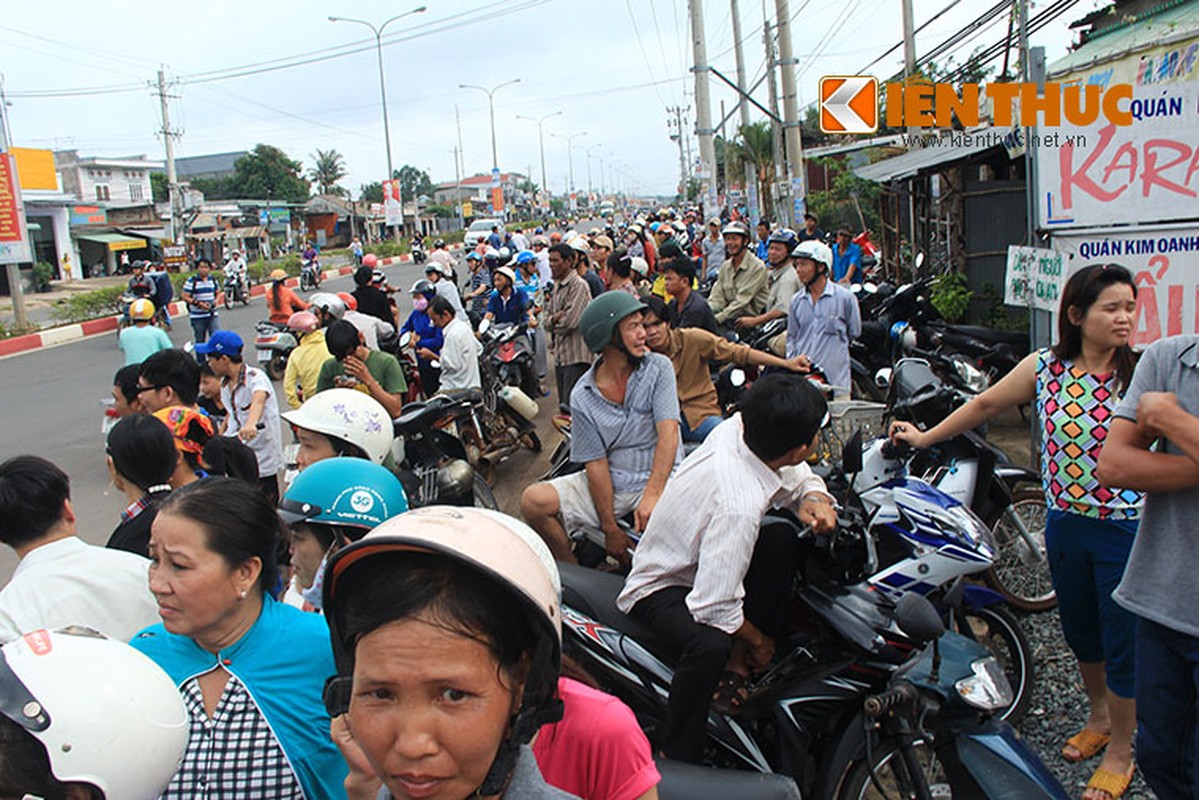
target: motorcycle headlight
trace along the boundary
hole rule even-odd
[[[1009,705],[1013,699],[1013,693],[1010,684],[998,662],[993,656],[987,656],[971,662],[973,675],[955,682],[955,688],[962,699],[970,705],[985,711],[993,711]]]
[[[955,522],[960,529],[966,531],[974,542],[983,544],[988,551],[984,554],[992,557],[997,550],[993,532],[971,509],[963,505],[959,505],[944,510]]]
[[[971,392],[978,394],[986,390],[989,386],[989,381],[985,373],[980,370],[968,361],[963,359],[954,359],[954,368],[958,376]]]

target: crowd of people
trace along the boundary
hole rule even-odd
[[[183,286],[196,336],[195,354],[142,342],[146,309],[138,307],[112,393],[119,420],[107,436],[105,456],[112,483],[127,501],[105,548],[81,540],[67,476],[48,460],[26,454],[0,463],[0,539],[22,559],[0,603],[0,694],[35,696],[62,727],[73,722],[21,668],[44,634],[69,651],[106,646],[115,662],[158,665],[175,691],[139,694],[147,719],[170,718],[181,731],[171,770],[147,771],[143,788],[121,795],[122,763],[89,773],[66,767],[45,733],[0,704],[0,794],[52,796],[81,779],[111,797],[657,797],[651,746],[627,707],[598,691],[562,654],[558,562],[574,562],[576,532],[593,531],[613,567],[628,571],[617,605],[681,651],[657,748],[683,762],[703,759],[708,707],[737,714],[787,628],[786,597],[798,561],[795,539],[759,531],[766,510],[786,507],[818,533],[836,525],[836,500],[806,462],[829,412],[827,396],[804,375],[818,365],[835,395],[849,393],[849,342],[861,332],[856,298],[846,285],[863,280],[861,256],[846,230],[829,246],[814,216],[791,230],[666,212],[617,230],[494,232],[466,257],[460,289],[456,258],[437,240],[403,310],[381,270],[364,255],[352,293],[295,296],[276,272],[266,296],[270,314],[298,335],[283,382],[284,412],[270,377],[244,361],[241,336],[215,327],[215,291],[205,263]],[[1030,354],[1013,372],[929,430],[894,422],[890,437],[929,448],[1022,403],[1036,403],[1048,517],[1046,544],[1066,640],[1077,661],[1090,705],[1086,726],[1062,745],[1062,757],[1079,762],[1102,754],[1084,800],[1119,798],[1138,767],[1162,798],[1193,796],[1195,718],[1199,630],[1187,585],[1185,520],[1199,479],[1199,399],[1194,378],[1199,338],[1182,335],[1154,344],[1139,359],[1130,347],[1137,285],[1126,269],[1106,263],[1075,270],[1064,288],[1057,344]],[[392,423],[410,397],[403,370],[379,340],[410,333],[425,392],[480,388],[480,324],[525,324],[539,379],[553,366],[554,388],[572,414],[571,458],[582,470],[524,488],[517,517],[478,509],[410,506],[392,456]],[[718,402],[711,367],[724,362],[764,369],[732,413]],[[280,487],[285,422],[298,444],[296,479]],[[778,319],[786,325],[763,350],[732,340]],[[107,636],[103,645],[74,643],[82,626]]]

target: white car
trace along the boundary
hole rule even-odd
[[[480,241],[485,241],[490,234],[493,227],[497,227],[502,231],[504,228],[503,221],[496,219],[478,219],[468,227],[464,237],[464,247],[469,250],[475,248]]]

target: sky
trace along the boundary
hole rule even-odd
[[[164,157],[159,98],[150,86],[161,67],[167,75],[176,157],[246,150],[261,142],[277,146],[309,168],[316,150],[338,150],[349,173],[340,184],[356,194],[361,185],[386,176],[386,160],[374,37],[365,25],[328,21],[330,15],[354,17],[377,24],[420,3],[373,0],[209,0],[201,4],[62,1],[12,4],[0,22],[0,66],[14,146],[80,150],[81,155]],[[454,149],[461,131],[463,176],[488,172],[492,164],[487,98],[483,91],[459,89],[459,84],[493,85],[520,78],[494,94],[500,168],[541,176],[537,124],[515,118],[552,116],[543,124],[547,180],[553,193],[562,194],[573,167],[574,186],[586,191],[590,166],[592,188],[671,195],[678,185],[679,153],[667,125],[667,107],[692,108],[683,125],[693,130],[695,104],[687,1],[678,0],[425,0],[429,8],[388,25],[383,48],[394,167],[415,164],[438,182],[455,180]],[[902,39],[900,0],[789,0],[801,104],[814,101],[820,75],[856,74]],[[994,4],[993,0],[920,0],[914,3],[917,27],[945,11],[915,38],[918,55],[939,44]],[[704,0],[705,42],[710,63],[726,76],[736,78],[730,0]],[[739,0],[747,72],[751,83],[764,73],[763,17],[775,14],[775,0]],[[1083,0],[1030,39],[1046,48],[1048,63],[1064,55],[1076,37],[1067,24],[1106,2]],[[976,47],[997,42],[1007,33],[1005,14],[977,31],[956,52],[959,61]],[[712,114],[718,123],[721,100],[732,111],[735,93],[712,79]],[[884,80],[902,67],[901,48],[868,70]],[[307,59],[312,62],[279,70],[268,68]],[[574,134],[572,165],[564,137]],[[1051,3],[1041,0],[1032,4],[1033,15]],[[765,83],[753,94],[765,105]]]

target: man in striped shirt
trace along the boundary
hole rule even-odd
[[[203,344],[219,327],[216,306],[218,287],[216,282],[211,276],[211,263],[206,258],[200,258],[196,264],[197,272],[186,279],[182,286],[182,298],[188,305],[189,320],[193,329],[195,345]],[[200,355],[200,361],[204,361],[204,356]]]
[[[827,403],[811,383],[801,376],[774,374],[760,378],[743,398],[740,412],[716,427],[702,446],[689,456],[665,488],[633,559],[633,566],[617,602],[619,609],[646,624],[683,653],[672,678],[662,745],[667,758],[698,762],[703,752],[709,706],[719,682],[718,710],[734,714],[748,696],[750,672],[766,669],[774,656],[774,642],[784,630],[788,596],[799,559],[799,540],[790,526],[759,528],[763,517],[771,507],[789,508],[817,532],[832,530],[836,523],[835,505],[822,480],[804,463],[827,413]]]

